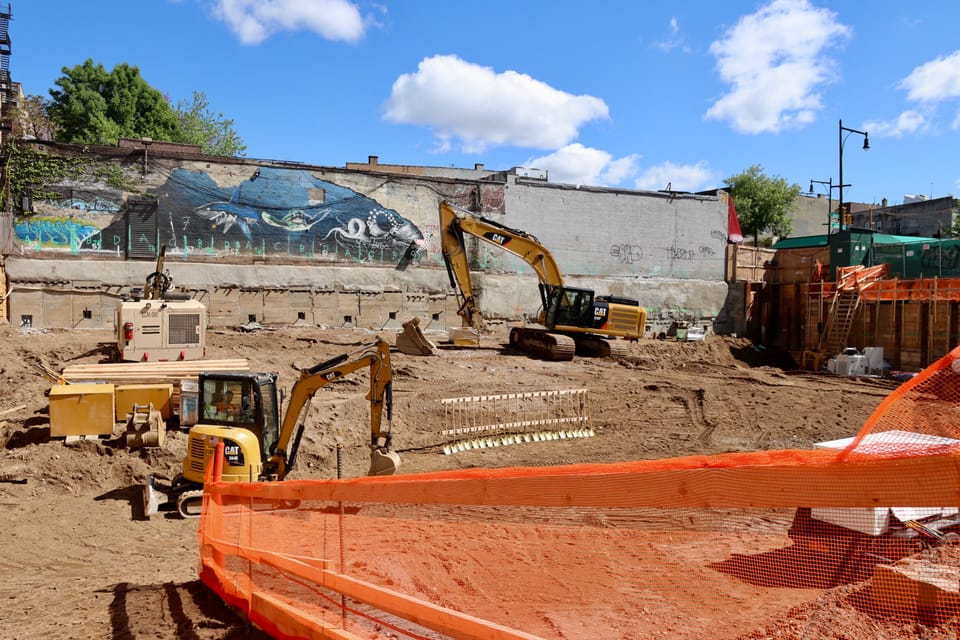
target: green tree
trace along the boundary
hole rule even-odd
[[[182,140],[183,134],[175,112],[160,92],[150,86],[141,76],[137,67],[122,63],[109,72],[101,65],[88,59],[81,65],[61,68],[64,75],[56,80],[57,89],[50,89],[51,100],[47,112],[58,128],[55,139],[59,142],[115,145],[120,137],[138,138],[143,137],[176,142]]]
[[[179,101],[175,109],[183,134],[182,142],[200,145],[204,154],[214,156],[225,156],[242,157],[247,147],[233,128],[234,120],[224,118],[223,113],[213,113],[209,108],[209,102],[204,92],[193,91],[192,102]]]
[[[27,95],[12,112],[12,130],[15,138],[22,138],[31,136],[36,139],[43,140],[53,140],[57,128],[55,123],[48,117],[47,112],[49,101],[41,95]]]
[[[792,230],[792,222],[789,216],[802,187],[798,184],[790,184],[783,178],[778,176],[772,177],[765,175],[761,165],[753,165],[744,171],[724,180],[736,206],[739,222],[744,235],[753,235],[755,245],[759,243],[759,234],[768,231],[779,237],[788,237]]]

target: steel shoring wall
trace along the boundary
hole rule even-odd
[[[305,480],[265,483],[208,482],[200,528],[201,580],[276,638],[574,639],[813,638],[858,637],[841,626],[862,618],[875,637],[958,637],[958,546],[947,538],[955,531],[960,492],[960,349],[956,349],[887,397],[846,447],[743,453],[631,462],[534,468],[477,469],[344,480]],[[900,535],[926,527],[945,538]],[[898,621],[901,636],[888,631]]]

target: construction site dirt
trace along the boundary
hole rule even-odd
[[[880,378],[839,376],[798,371],[788,356],[758,348],[745,339],[709,335],[704,341],[644,340],[630,344],[627,357],[548,362],[513,353],[507,346],[508,327],[497,327],[483,336],[479,349],[444,344],[445,334],[426,334],[440,347],[432,357],[393,352],[394,386],[393,447],[402,456],[401,474],[475,468],[599,463],[761,450],[810,448],[816,443],[853,435],[897,382]],[[186,433],[171,429],[162,447],[128,451],[118,436],[68,444],[50,436],[48,391],[56,383],[49,375],[71,365],[108,362],[112,337],[109,331],[36,331],[0,326],[0,509],[2,513],[0,571],[0,638],[191,638],[197,640],[263,638],[198,580],[197,521],[172,517],[134,518],[142,483],[149,472],[166,481],[178,473],[186,448]],[[594,436],[444,453],[442,398],[585,388]],[[336,478],[339,444],[343,477],[362,477],[368,464],[369,411],[363,374],[330,385],[314,397],[296,468],[288,478]],[[394,345],[397,332],[307,327],[210,330],[207,357],[249,360],[250,369],[280,373],[280,385],[290,387],[300,370],[370,342],[378,334]],[[818,628],[830,628],[837,638],[947,638],[957,634],[956,618],[927,627],[915,620],[894,620],[872,611],[861,583],[847,583],[826,594],[836,602]],[[798,639],[804,636],[805,595],[771,589],[763,597],[789,599],[790,620],[774,628],[737,630],[724,626],[724,611],[713,611],[701,637],[724,637]],[[711,581],[723,580],[723,589],[737,589],[737,582],[706,565],[722,560],[716,548],[700,547],[706,560],[697,568],[697,544],[685,549],[690,569],[683,579],[711,590]],[[756,585],[744,584],[740,606],[761,608]],[[610,602],[610,608],[643,615],[628,589],[622,602]],[[671,620],[651,620],[652,637],[669,637]],[[747,525],[731,544],[743,544],[742,554],[754,551]],[[651,566],[644,579],[678,579]],[[738,549],[726,548],[721,556],[736,557]],[[564,571],[573,579],[573,561]]]

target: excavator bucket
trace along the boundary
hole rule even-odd
[[[437,351],[436,347],[423,333],[419,326],[420,320],[418,316],[402,324],[403,329],[401,333],[397,335],[396,342],[397,349],[406,354],[411,355],[436,355]]]
[[[143,517],[147,518],[158,513],[161,501],[161,497],[155,486],[155,480],[153,474],[148,474],[145,483],[142,487],[143,511]]]
[[[144,447],[162,447],[165,441],[166,425],[160,412],[151,403],[147,405],[134,404],[131,412],[127,414],[127,420],[124,433],[126,445],[130,449],[138,449]]]
[[[400,465],[400,457],[397,453],[384,448],[373,448],[371,455],[371,465],[367,475],[374,476],[393,475],[397,470]]]

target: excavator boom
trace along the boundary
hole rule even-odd
[[[391,438],[389,424],[392,419],[392,373],[388,343],[379,337],[376,342],[301,371],[300,377],[291,389],[290,399],[279,428],[279,435],[274,452],[264,465],[266,473],[282,480],[289,472],[296,455],[296,447],[288,454],[288,448],[298,431],[296,427],[299,417],[319,389],[363,367],[370,367],[370,389],[366,399],[370,402],[371,420],[371,468],[367,475],[390,475],[396,471],[400,463],[399,456],[390,450]],[[382,428],[384,412],[387,418],[388,428]]]
[[[545,305],[552,291],[563,286],[563,279],[558,266],[553,257],[534,236],[523,231],[510,228],[488,219],[470,214],[460,214],[448,201],[442,201],[439,207],[442,251],[452,286],[457,292],[460,307],[458,312],[463,319],[464,325],[478,329],[482,328],[482,317],[478,307],[469,269],[469,260],[465,249],[464,235],[470,235],[497,246],[521,258],[533,268],[541,282],[541,302]]]

